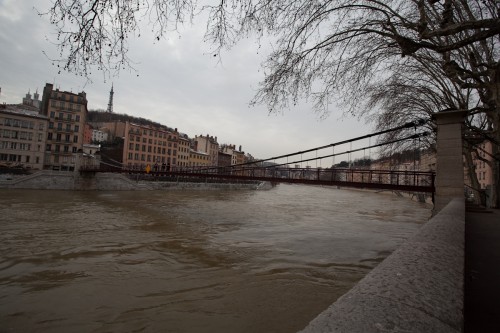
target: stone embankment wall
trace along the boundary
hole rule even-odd
[[[37,189],[60,190],[153,190],[176,189],[204,189],[202,190],[221,189],[235,190],[244,189],[267,189],[272,186],[268,183],[260,183],[250,184],[238,183],[234,184],[224,183],[194,183],[172,182],[150,181],[138,181],[132,180],[121,174],[107,173],[100,173],[93,175],[82,175],[74,172],[54,171],[44,170],[28,176],[4,177],[0,181],[0,188],[17,189]]]
[[[355,332],[363,333],[370,332],[426,332],[452,333],[462,332],[463,324],[463,294],[465,213],[464,200],[455,198],[441,211],[425,224],[415,236],[408,240],[398,249],[374,269],[354,287],[313,320],[302,332]]]

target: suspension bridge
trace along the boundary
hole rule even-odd
[[[273,183],[288,183],[374,189],[428,193],[434,194],[435,190],[434,182],[436,173],[416,170],[415,166],[409,170],[381,169],[371,169],[367,167],[356,167],[338,168],[333,166],[326,168],[318,167],[317,162],[338,156],[351,154],[409,140],[419,140],[430,133],[423,131],[416,131],[428,121],[419,120],[386,130],[326,145],[260,160],[227,166],[169,167],[165,165],[148,165],[143,168],[128,168],[118,163],[96,163],[92,161],[82,164],[79,169],[80,174],[88,174],[102,172],[123,173],[134,179],[147,179],[161,181],[198,181],[202,180],[206,182],[259,181],[267,181]],[[369,139],[392,132],[414,128],[415,132],[397,139],[371,144],[360,148],[352,149],[352,142]],[[335,148],[349,143],[349,148],[335,153]],[[301,165],[316,162],[316,167]],[[331,149],[330,153],[323,153]]]

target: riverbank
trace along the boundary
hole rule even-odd
[[[105,190],[116,191],[155,190],[193,189],[208,190],[266,190],[272,187],[271,183],[258,181],[222,182],[208,182],[207,180],[193,181],[181,181],[181,179],[172,179],[172,181],[159,181],[152,176],[148,178],[134,179],[129,178],[125,175],[113,173],[99,173],[91,175],[81,175],[77,172],[44,170],[28,175],[19,175],[3,174],[0,178],[0,189],[26,189],[49,190],[95,190],[100,191]]]
[[[463,199],[458,198],[451,202],[429,221],[414,235],[370,272],[353,288],[315,318],[301,333],[334,332],[445,332],[455,333],[463,331],[464,277],[464,237],[465,211]]]

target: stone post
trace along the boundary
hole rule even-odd
[[[464,171],[462,149],[462,127],[464,118],[467,112],[462,110],[446,110],[434,114],[433,117],[436,121],[437,125],[437,162],[435,187],[436,191],[433,215],[437,214],[444,207],[454,198],[460,198],[464,199]]]

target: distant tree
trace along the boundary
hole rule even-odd
[[[345,161],[341,161],[341,162],[334,165],[333,167],[336,168],[348,168],[350,164],[348,163],[350,162]]]

